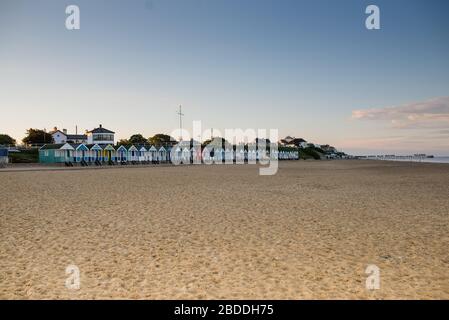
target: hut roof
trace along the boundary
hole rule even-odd
[[[61,148],[61,147],[65,145],[66,144],[47,144],[43,145],[40,149],[41,150],[53,150],[57,149],[56,150]]]
[[[87,147],[91,150],[103,150],[103,148],[97,144],[89,144],[85,146]]]

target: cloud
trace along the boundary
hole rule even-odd
[[[449,97],[438,97],[426,101],[407,104],[406,105],[367,109],[355,110],[352,113],[352,119],[361,120],[369,120],[390,121],[393,128],[404,129],[442,129],[449,128]]]

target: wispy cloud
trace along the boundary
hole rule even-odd
[[[390,121],[394,128],[407,129],[440,129],[449,128],[449,97],[440,97],[421,102],[417,102],[398,106],[393,106],[381,108],[377,108],[356,110],[352,111],[352,119],[363,120],[371,120]]]

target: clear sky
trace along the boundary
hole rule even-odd
[[[48,1],[0,0],[0,133],[7,133],[20,141],[28,127],[51,129],[54,125],[74,132],[76,124],[80,131],[97,127],[99,123],[117,133],[117,138],[126,138],[135,132],[150,136],[159,132],[169,133],[178,127],[177,109],[179,104],[183,105],[186,127],[190,130],[193,120],[201,120],[204,128],[278,128],[280,136],[291,135],[313,142],[333,145],[352,154],[377,153],[409,153],[424,152],[449,156],[449,0],[406,0],[306,0],[149,0],[113,1],[92,0]],[[81,29],[70,31],[65,28],[65,7],[72,4],[78,5],[81,12]],[[381,30],[365,29],[365,9],[371,3],[380,7]]]

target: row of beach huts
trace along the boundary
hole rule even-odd
[[[269,150],[260,150],[253,146],[240,146],[225,148],[227,149],[210,146],[206,146],[202,149],[201,145],[191,146],[191,144],[170,146],[138,145],[132,145],[92,144],[82,144],[65,143],[63,144],[46,144],[39,149],[39,163],[64,163],[67,165],[73,165],[73,163],[80,163],[84,165],[94,164],[99,165],[103,164],[128,163],[166,163],[170,162],[177,163],[226,162],[254,162],[262,160],[266,161],[271,160],[299,160],[299,150],[279,150],[273,147]]]

